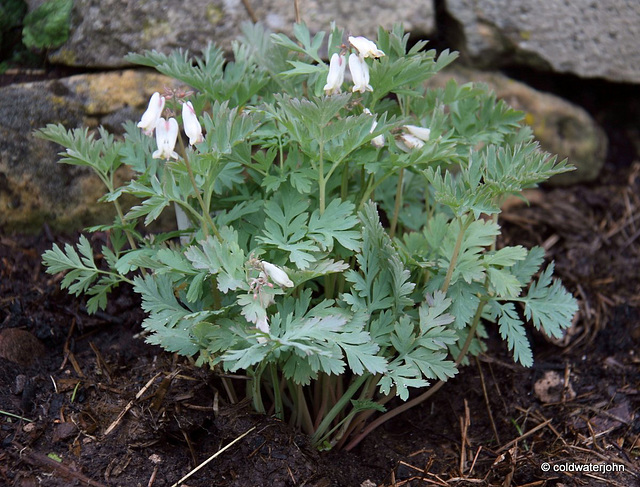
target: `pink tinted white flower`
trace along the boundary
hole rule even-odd
[[[344,80],[344,76],[346,67],[346,59],[344,55],[339,55],[338,53],[334,53],[330,60],[329,72],[327,76],[327,81],[323,89],[327,95],[330,95],[340,93],[342,84]]]
[[[416,137],[425,142],[429,140],[430,134],[430,129],[428,128],[412,125],[405,125],[404,127],[412,136]]]
[[[156,126],[156,134],[157,150],[151,155],[155,159],[165,159],[167,160],[171,158],[178,159],[178,155],[174,150],[177,139],[179,129],[177,121],[173,117],[166,120],[164,118],[160,117]]]
[[[202,129],[192,104],[189,100],[188,102],[182,104],[182,115],[185,133],[189,139],[189,144],[192,145],[203,141]]]
[[[367,91],[373,91],[372,87],[369,83],[370,77],[369,72],[369,68],[365,61],[353,52],[349,57],[349,67],[354,85],[352,91],[355,92],[357,91],[363,93]]]
[[[136,125],[144,130],[142,131],[147,135],[151,136],[163,111],[165,103],[165,97],[161,96],[158,92],[155,92],[150,99],[148,107],[142,116],[140,122]]]
[[[274,265],[266,261],[262,261],[262,265],[265,272],[272,281],[276,284],[282,287],[293,287],[294,285],[292,281],[289,278],[285,271]]]
[[[385,55],[384,51],[379,50],[376,44],[372,41],[362,36],[349,36],[348,39],[350,43],[359,53],[360,57],[364,58],[369,57],[378,58]]]

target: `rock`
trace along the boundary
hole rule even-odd
[[[45,221],[54,229],[67,231],[109,221],[113,218],[111,205],[96,202],[105,190],[96,176],[87,168],[58,164],[60,146],[33,137],[33,131],[50,123],[60,123],[69,129],[87,126],[91,128],[103,123],[110,124],[110,128],[120,130],[115,125],[126,118],[135,120],[143,111],[152,92],[174,83],[160,74],[128,70],[127,71],[80,75],[53,81],[20,84],[0,88],[0,227],[7,231],[38,231]]]
[[[372,0],[366,3],[366,7],[358,8],[355,4],[338,0],[307,0],[299,2],[302,20],[307,24],[312,32],[325,31],[329,30],[331,22],[335,21],[337,27],[345,29],[346,35],[364,36],[373,39],[377,37],[378,25],[390,30],[395,23],[402,23],[406,32],[423,35],[431,34],[434,30],[435,22],[435,10],[432,2],[419,2],[407,0],[397,0],[393,2],[381,0]],[[253,4],[260,4],[260,7],[254,7],[258,19],[264,22],[269,29],[278,32],[284,32],[291,36],[295,15],[291,0],[267,0],[259,3],[253,0]]]
[[[640,51],[637,46],[640,35],[640,2],[627,0],[613,0],[573,2],[562,0],[446,0],[446,9],[451,17],[460,24],[463,44],[458,48],[479,66],[484,67],[516,62],[588,78],[603,78],[614,81],[638,83],[640,79]]]
[[[29,366],[38,358],[42,356],[45,351],[45,347],[34,335],[27,331],[15,328],[8,328],[0,331],[0,357],[8,360],[22,366]]]
[[[554,184],[564,185],[595,180],[605,162],[607,143],[606,135],[602,129],[585,110],[559,97],[538,91],[524,84],[507,77],[497,72],[485,72],[459,67],[454,67],[438,74],[428,82],[433,86],[443,87],[449,79],[455,78],[458,83],[466,83],[470,81],[484,83],[511,106],[525,113],[524,121],[532,127],[535,136],[544,150],[568,159],[577,169],[571,172],[555,176],[550,182]]]
[[[577,396],[568,378],[565,384],[565,379],[556,371],[545,371],[544,376],[536,381],[534,385],[534,394],[541,402],[546,404],[563,402],[567,400],[572,400]]]
[[[123,2],[116,0],[77,0],[74,4],[71,20],[71,32],[69,40],[61,47],[49,53],[49,62],[73,66],[96,67],[122,67],[128,65],[123,58],[127,53],[153,49],[167,53],[180,47],[198,55],[211,40],[227,50],[240,33],[242,23],[250,19],[244,0],[194,0],[190,2],[154,0],[142,2]],[[407,30],[422,33],[432,32],[434,25],[434,10],[432,2],[418,2],[403,0],[392,2],[377,0],[367,3],[365,16],[362,8],[356,8],[337,0],[330,1],[311,0],[300,3],[302,17],[312,31],[329,30],[331,21],[335,20],[339,26],[356,35],[375,36],[378,24],[388,27],[401,22]],[[269,0],[261,2],[245,0],[257,17],[271,30],[291,33],[295,16],[292,0]]]
[[[72,437],[77,434],[78,430],[76,425],[71,422],[61,422],[54,425],[53,437],[52,440],[54,443],[70,439]]]

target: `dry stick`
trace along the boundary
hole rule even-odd
[[[194,474],[218,456],[250,433],[257,428],[254,426],[214,454],[186,475],[177,482],[170,487],[176,487]]]
[[[506,450],[510,448],[519,441],[531,435],[541,429],[547,426],[551,423],[552,419],[550,419],[538,425],[522,435],[499,448],[496,452],[499,453]]]
[[[301,23],[301,18],[299,6],[299,2],[298,0],[294,0],[295,21],[298,25],[299,24]]]
[[[133,406],[138,399],[150,388],[153,382],[163,373],[159,372],[150,379],[136,395],[134,399],[129,402],[107,429],[104,434],[106,436],[110,434],[118,425],[124,416]]]
[[[242,2],[247,12],[253,23],[258,23],[258,19],[251,5],[248,0],[242,0]]]
[[[479,371],[481,383],[482,388],[485,402],[489,417],[492,428],[498,445],[501,443],[496,426],[494,420],[491,409],[484,377],[480,362],[477,357],[475,357],[476,363]]]
[[[93,480],[74,470],[63,463],[52,459],[45,455],[31,451],[16,442],[12,442],[11,444],[20,451],[20,459],[30,464],[45,468],[51,469],[59,475],[65,478],[79,481],[83,485],[94,487],[105,487],[103,484]]]
[[[467,461],[466,454],[466,446],[468,442],[468,437],[467,435],[470,424],[470,413],[467,399],[465,397],[464,402],[465,415],[464,418],[460,417],[461,435],[461,449],[459,471],[460,469],[460,476],[463,477],[465,470],[465,465]]]

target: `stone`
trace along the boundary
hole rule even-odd
[[[612,0],[572,2],[564,0],[446,0],[445,5],[448,13],[461,27],[462,45],[456,47],[479,67],[496,66],[512,63],[518,63],[563,73],[570,73],[587,78],[604,78],[612,81],[640,83],[640,50],[637,43],[640,38],[640,2],[632,0]]]
[[[251,20],[246,4],[258,19],[273,31],[291,34],[295,16],[292,0],[267,0],[260,2],[249,0],[201,0],[183,1],[150,0],[142,2],[111,0],[76,0],[72,14],[70,39],[62,46],[50,52],[48,58],[51,63],[96,68],[129,66],[123,57],[128,53],[154,49],[166,53],[180,47],[198,55],[212,41],[229,51],[232,41],[240,35],[242,23]],[[302,18],[313,32],[329,30],[332,20],[352,34],[376,37],[378,24],[390,28],[395,23],[403,23],[407,31],[424,34],[433,32],[435,15],[432,2],[416,2],[408,0],[387,1],[379,0],[368,2],[365,12],[339,0],[309,0],[300,3]]]
[[[524,112],[524,122],[531,126],[534,134],[544,150],[553,154],[558,154],[561,159],[568,158],[569,162],[576,167],[575,171],[556,176],[550,180],[550,184],[565,185],[596,180],[604,164],[607,150],[607,138],[605,132],[584,109],[552,94],[540,92],[520,82],[514,80],[498,72],[485,72],[456,66],[439,73],[429,81],[430,86],[443,87],[449,79],[453,78],[460,84],[472,81],[484,83],[509,105]]]
[[[45,221],[53,230],[77,230],[85,226],[108,222],[113,218],[112,205],[96,202],[105,190],[98,178],[88,168],[58,164],[60,147],[55,144],[33,137],[33,131],[50,123],[60,123],[68,129],[83,127],[94,128],[104,122],[113,130],[121,130],[119,122],[126,118],[136,120],[144,110],[153,91],[162,91],[164,86],[173,86],[173,81],[161,75],[144,71],[125,70],[120,72],[80,75],[58,80],[11,85],[0,89],[0,228],[9,232],[22,231],[27,232],[38,231]]]
[[[0,358],[6,359],[19,365],[26,366],[30,366],[40,357],[45,353],[45,346],[32,334],[28,331],[16,328],[8,328],[0,331]]]

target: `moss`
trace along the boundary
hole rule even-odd
[[[78,61],[76,55],[74,51],[68,48],[63,47],[56,51],[52,57],[54,62],[59,64],[63,64],[69,66],[74,66],[78,65]]]
[[[213,25],[218,25],[224,17],[224,11],[219,7],[211,4],[206,7],[205,17],[208,22]]]

